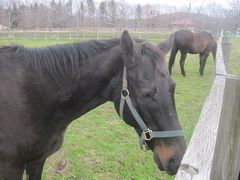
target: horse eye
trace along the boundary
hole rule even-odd
[[[149,92],[147,93],[145,93],[145,97],[152,98],[153,97],[153,93]]]
[[[154,97],[156,93],[156,88],[152,89],[154,90],[144,93],[144,96],[148,98],[154,98]]]

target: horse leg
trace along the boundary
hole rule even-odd
[[[188,53],[185,53],[181,52],[180,64],[181,72],[183,76],[186,76],[184,68],[185,61],[187,54]]]
[[[176,46],[177,45],[173,45],[170,56],[169,61],[169,65],[168,66],[170,75],[171,73],[172,75],[172,67],[175,61],[176,53],[177,55],[178,50]]]
[[[13,163],[3,163],[5,164],[0,164],[0,179],[3,180],[22,180],[23,175],[24,171],[24,167],[19,165],[17,165]]]
[[[201,75],[201,69],[203,61],[203,54],[201,52],[199,55],[199,72]]]
[[[27,180],[41,180],[42,171],[44,166],[44,162],[45,164],[46,159],[42,159],[44,160],[40,160],[38,161],[32,162],[26,165],[26,168]]]
[[[206,61],[209,55],[209,52],[207,52],[205,53],[200,55],[200,66],[199,71],[200,75],[202,75],[203,77],[204,72],[204,68],[206,64]]]

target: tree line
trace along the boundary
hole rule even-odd
[[[183,0],[183,4],[180,8],[172,5],[148,4],[143,5],[137,4],[136,5],[130,4],[125,0],[104,0],[100,1],[88,0],[68,0],[64,1],[58,0],[51,0],[44,3],[39,1],[31,2],[27,0],[23,1],[15,0],[0,0],[0,23],[10,29],[34,29],[71,28],[102,27],[116,27],[121,29],[126,27],[137,28],[146,28],[167,27],[171,26],[170,22],[180,17],[179,16],[179,12],[183,12],[181,16],[189,19],[193,19],[200,27],[205,28],[215,27],[223,28],[236,29],[236,27],[240,26],[240,5],[239,0],[233,0],[229,1],[229,8],[228,9],[216,3],[206,4],[205,0],[199,0],[198,6],[193,3],[197,1],[187,0]],[[207,22],[203,22],[205,18]]]

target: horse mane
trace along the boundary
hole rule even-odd
[[[78,68],[91,63],[92,58],[96,55],[107,51],[119,45],[120,43],[120,39],[112,39],[110,40],[93,40],[86,42],[80,42],[69,44],[59,45],[55,45],[47,47],[39,48],[28,48],[21,46],[13,45],[15,46],[5,46],[0,48],[0,54],[4,52],[13,55],[14,53],[16,60],[21,60],[28,66],[32,67],[40,72],[49,72],[55,75],[59,75],[58,71],[63,77],[67,72],[69,73],[68,69],[71,69],[71,72],[74,74],[78,73]],[[150,56],[150,58],[160,59],[164,59],[161,52],[158,49],[142,40],[138,39],[134,39],[136,43],[140,45],[141,49],[141,54]]]
[[[146,42],[145,42],[141,44],[142,48],[141,46],[141,54],[144,55],[148,55],[150,58],[161,61],[161,60],[164,61],[165,54],[159,49],[157,48],[159,47],[155,47],[150,44]]]
[[[81,42],[70,44],[59,45],[51,46],[44,48],[24,48],[24,59],[28,65],[33,66],[37,69],[43,70],[47,70],[51,72],[55,72],[58,71],[63,72],[69,68],[74,72],[78,67],[83,66],[89,63],[91,58],[92,57],[102,52],[104,52],[116,46],[120,43],[119,39],[113,39],[111,40],[94,40],[86,42]]]

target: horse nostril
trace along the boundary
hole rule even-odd
[[[181,162],[179,158],[177,157],[171,157],[173,158],[169,159],[167,167],[168,171],[168,173],[172,175],[176,174],[178,169],[180,165],[180,161]]]

